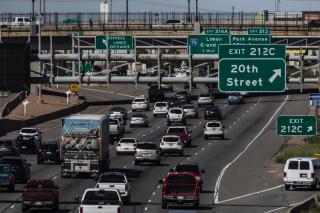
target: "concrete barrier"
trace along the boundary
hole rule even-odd
[[[306,200],[300,204],[293,207],[288,210],[287,213],[294,213],[309,212],[309,210],[319,203],[319,199],[320,199],[319,195],[315,195],[311,197]]]
[[[6,116],[14,109],[23,101],[25,97],[25,93],[23,91],[19,93],[11,100],[5,105],[1,113],[1,117],[5,117]]]

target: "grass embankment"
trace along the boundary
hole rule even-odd
[[[287,146],[286,151],[286,158],[299,157],[313,157],[313,154],[316,153],[320,153],[320,136],[313,136],[315,137],[310,137],[309,140],[306,139],[300,144],[291,145]],[[284,150],[282,147],[282,149],[277,155],[275,159],[276,163],[280,163],[284,164],[285,163],[284,158]]]

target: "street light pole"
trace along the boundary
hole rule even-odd
[[[187,17],[189,23],[191,21],[190,12],[190,0],[188,0],[188,19]]]
[[[128,16],[129,10],[128,0],[126,0],[126,29],[128,29],[128,18],[129,20]]]
[[[35,20],[34,12],[35,0],[32,0],[32,22],[36,21]]]
[[[198,12],[198,0],[196,0],[196,21],[198,22],[199,21]]]

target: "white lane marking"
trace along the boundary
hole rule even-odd
[[[156,193],[157,192],[153,192],[152,195],[154,196]]]
[[[143,134],[142,137],[145,137],[147,135]]]
[[[238,117],[237,120],[240,120],[240,117]]]
[[[134,164],[134,161],[130,162],[133,164]]]
[[[250,111],[248,110],[245,112],[248,113]]]
[[[250,196],[266,192],[271,191],[275,189],[276,189],[280,188],[284,186],[282,183],[281,185],[279,185],[274,187],[259,191],[247,194],[233,198],[232,198],[225,200],[219,202],[219,204],[224,203],[235,200]]]
[[[190,157],[188,157],[187,160],[190,160]]]
[[[11,209],[15,208],[15,205],[11,205],[10,207]]]
[[[269,213],[273,212],[284,209],[285,209],[290,207],[280,207],[266,212],[264,213]]]
[[[56,179],[57,177],[58,176],[54,176],[53,179]]]
[[[209,142],[208,145],[211,145],[211,142]]]
[[[225,133],[229,132],[227,131],[229,130],[225,130]]]
[[[158,185],[157,188],[160,188],[162,186]]]
[[[149,199],[148,201],[150,204],[151,200],[151,199]]]
[[[272,121],[285,104],[288,99],[289,96],[287,95],[284,101],[274,113],[269,120],[261,130],[250,142],[245,148],[242,152],[240,152],[238,156],[224,167],[219,176],[216,183],[215,188],[214,201],[215,203],[219,203],[219,190],[221,181],[223,176],[226,171],[232,164],[236,162],[236,160],[240,158],[245,152],[255,141],[263,132]]]
[[[233,122],[233,125],[237,124],[235,123],[237,122]]]
[[[152,129],[151,129],[150,133],[151,131],[151,133],[155,131]]]
[[[201,150],[205,150],[204,146],[203,148],[202,146]]]
[[[123,167],[123,168],[127,168],[127,165],[126,165],[124,166]]]
[[[144,210],[147,211],[148,209],[146,206]]]
[[[196,155],[198,155],[197,151],[195,154]]]
[[[82,88],[80,89],[83,90],[94,91],[104,93],[115,94],[113,91],[98,90],[96,89]],[[133,98],[136,97],[128,94],[119,93],[116,93],[116,94],[124,96]]]
[[[202,122],[199,122],[199,124],[202,124]]]
[[[158,126],[157,129],[160,129],[160,126]]]
[[[276,173],[278,171],[272,170],[270,170],[265,172],[269,173]]]

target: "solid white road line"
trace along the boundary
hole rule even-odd
[[[219,190],[222,178],[227,169],[241,157],[256,140],[256,139],[260,137],[260,136],[266,128],[267,128],[274,118],[286,103],[289,96],[287,95],[284,101],[274,113],[269,120],[261,130],[250,142],[245,148],[242,152],[241,151],[237,157],[236,155],[236,158],[230,162],[224,167],[219,176],[216,183],[214,193],[215,191],[214,197],[214,201],[215,203],[219,203]]]
[[[279,185],[274,187],[259,191],[247,194],[233,198],[225,200],[219,202],[219,204],[235,200],[250,196],[263,193],[268,191],[272,191],[272,190],[280,188],[284,186],[283,184]]]
[[[83,90],[92,91],[104,93],[114,94],[116,94],[112,91],[100,90],[96,89],[82,88],[80,89]],[[120,93],[119,93],[115,93],[118,95],[120,95],[133,98],[136,97],[128,94]]]

